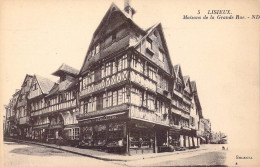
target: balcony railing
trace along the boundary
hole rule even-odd
[[[167,115],[158,114],[157,112],[151,111],[146,108],[143,107],[133,106],[134,105],[130,106],[130,117],[133,118],[138,119],[145,120],[149,122],[160,124],[162,124],[168,126],[169,126],[169,120]]]
[[[129,72],[125,70],[123,71],[121,71],[109,77],[103,79],[96,83],[91,84],[87,86],[88,87],[80,92],[80,96],[83,96],[100,90],[111,86],[119,83],[123,81],[126,81],[128,78],[128,74]]]
[[[47,107],[44,108],[36,111],[33,111],[31,112],[31,116],[36,116],[44,114],[51,112],[59,111],[68,109],[74,107],[76,107],[76,99],[68,101],[61,103],[57,104]]]
[[[133,71],[131,71],[130,74],[130,79],[131,81],[140,85],[153,91],[156,92],[156,83],[152,80],[148,78],[143,77],[142,75],[137,72]]]

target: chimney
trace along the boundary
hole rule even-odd
[[[127,14],[128,18],[131,18],[132,19],[134,14],[137,12],[130,6],[130,1],[132,0],[124,0],[124,10]]]

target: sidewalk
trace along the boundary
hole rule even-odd
[[[195,149],[188,150],[182,151],[170,152],[158,153],[154,153],[135,155],[130,156],[124,155],[107,153],[89,149],[78,148],[69,146],[60,146],[60,147],[54,144],[50,144],[37,142],[21,140],[17,139],[9,138],[4,138],[13,141],[38,145],[56,149],[72,153],[76,154],[93,158],[108,161],[125,161],[123,162],[129,161],[133,161],[137,160],[154,158],[179,154],[183,154],[202,150],[206,150],[206,148],[202,146],[202,147]]]

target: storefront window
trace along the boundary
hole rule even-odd
[[[92,128],[94,128],[94,146],[104,146],[106,143],[106,125],[96,125]]]
[[[93,128],[91,127],[84,127],[83,130],[83,141],[82,141],[85,145],[90,146],[94,145],[93,144]]]
[[[123,123],[110,123],[108,126],[108,137],[107,146],[115,147],[119,146],[123,146],[123,136],[125,124]]]
[[[153,148],[154,138],[153,132],[148,130],[147,128],[133,128],[132,130],[131,128],[130,137],[130,148]]]

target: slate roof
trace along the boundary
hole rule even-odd
[[[41,89],[43,94],[48,94],[49,92],[52,88],[54,86],[55,82],[52,81],[47,78],[45,78],[39,75],[35,75],[36,78],[39,85]]]
[[[79,70],[76,69],[63,63],[58,69],[59,70],[56,70],[53,74],[53,75],[58,76],[61,74],[59,73],[66,73],[71,74],[75,76],[77,76],[79,74]]]

